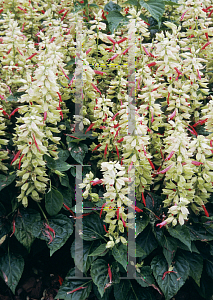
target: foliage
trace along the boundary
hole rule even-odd
[[[213,258],[212,198],[213,168],[212,149],[213,141],[212,56],[212,23],[213,13],[211,0],[164,1],[158,0],[99,1],[89,4],[87,0],[72,2],[66,1],[41,1],[37,4],[32,1],[3,1],[0,5],[0,54],[1,60],[0,105],[0,276],[14,294],[23,272],[26,259],[31,255],[36,240],[43,240],[51,256],[77,233],[77,220],[82,217],[83,232],[78,231],[83,244],[72,243],[70,254],[75,263],[75,268],[71,268],[59,289],[56,299],[85,300],[93,291],[99,299],[156,299],[156,295],[169,300],[192,278],[200,296],[206,299],[212,298]],[[136,258],[134,278],[126,278],[129,255]],[[135,228],[135,244],[128,241],[128,233]],[[80,199],[83,195],[83,206],[80,210],[76,199]],[[87,278],[74,278],[78,271],[82,272]],[[136,196],[135,203],[130,196],[133,190]],[[83,245],[83,257],[78,255]]]

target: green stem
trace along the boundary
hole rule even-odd
[[[42,213],[47,223],[48,223],[48,220],[43,210],[38,202],[37,203],[38,205],[40,210],[41,210]]]

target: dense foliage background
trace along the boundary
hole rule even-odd
[[[212,21],[213,3],[209,0],[165,1],[161,0],[96,1],[39,1],[13,0],[0,3],[0,55],[1,59],[0,86],[0,286],[15,295],[26,273],[46,260],[49,270],[59,275],[56,288],[53,292],[55,299],[75,300],[94,299],[167,299],[212,299],[213,260],[212,193],[213,174],[212,145],[213,140],[212,61]],[[76,254],[75,235],[76,220],[80,217],[76,210],[77,182],[84,180],[80,186],[83,190],[83,259]],[[131,219],[135,219],[136,249],[131,250],[136,256],[136,279],[124,279],[127,275],[128,227]],[[134,97],[135,131],[129,135],[128,130],[129,103]],[[136,203],[130,202],[128,198],[128,184],[134,166]],[[83,93],[82,115],[75,111],[80,87]],[[75,265],[88,279],[75,279]],[[132,70],[132,78],[130,73],[132,60],[136,62]],[[76,165],[82,165],[82,174]]]

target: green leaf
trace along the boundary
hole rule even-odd
[[[75,195],[74,191],[70,188],[67,189],[60,187],[59,186],[58,191],[62,194],[63,198],[63,203],[67,205],[70,209],[73,206],[72,201],[73,200],[75,199]]]
[[[138,236],[136,239],[136,243],[145,251],[146,255],[147,256],[143,256],[142,259],[149,255],[156,247],[157,249],[158,243],[154,235],[150,226],[147,226]]]
[[[73,166],[67,163],[62,160],[59,159],[55,161],[55,169],[62,172],[65,171],[69,170],[69,169]]]
[[[67,67],[71,65],[75,64],[75,58],[72,58],[66,65],[65,67]]]
[[[168,228],[168,232],[169,232],[171,236],[178,239],[186,245],[189,249],[191,252],[191,241],[190,234],[188,229],[185,225],[181,226],[182,225],[176,225],[178,226]]]
[[[8,252],[1,256],[0,259],[0,270],[1,270],[0,274],[2,277],[2,278],[9,287],[13,293],[14,294],[15,294],[15,290],[22,275],[24,268],[24,260],[22,256],[19,256],[8,251]]]
[[[61,209],[63,205],[63,197],[61,193],[58,190],[51,188],[52,189],[48,191],[45,196],[45,206],[46,210],[50,216],[53,216],[57,214]]]
[[[32,234],[32,229],[34,225],[34,223],[41,220],[41,217],[39,213],[35,210],[28,208],[20,208],[19,211],[20,212],[17,216],[15,220],[15,234],[14,234],[17,239],[23,246],[27,248],[28,252],[30,252],[30,249],[32,244],[35,239],[35,238]]]
[[[180,6],[180,4],[176,2],[179,2],[177,0],[169,1],[164,0],[165,5],[171,5]]]
[[[77,1],[75,2],[74,3],[74,10],[72,11],[74,14],[78,12],[84,8],[85,7],[85,3],[81,3]]]
[[[136,233],[135,231],[136,238],[138,235],[138,234],[142,232],[146,227],[149,223],[149,216],[148,218],[147,214],[142,214],[144,215],[136,215],[135,224],[136,222]]]
[[[130,282],[129,280],[131,288],[128,294],[126,299],[131,300],[156,300],[156,298],[154,298],[153,299],[152,294],[150,294],[148,289],[141,288],[136,282],[132,281]]]
[[[16,173],[12,174],[7,176],[0,174],[0,191],[5,188],[5,187],[9,185],[14,181],[16,177]]]
[[[110,12],[113,11],[119,11],[123,9],[117,4],[111,1],[107,3],[104,7],[104,11]]]
[[[86,152],[88,152],[88,148],[86,144],[80,143],[77,145],[74,143],[70,143],[69,146],[69,150],[71,155],[78,163],[83,164],[83,162]]]
[[[171,265],[171,264],[173,260],[174,259],[178,244],[178,240],[175,239],[175,238],[164,236],[163,249],[163,253],[169,265]]]
[[[98,259],[94,261],[91,266],[91,276],[93,281],[96,285],[101,296],[102,298],[103,296],[105,287],[109,282],[108,268],[108,264],[105,260],[101,259]],[[115,264],[111,265],[112,277],[113,284],[119,283],[119,274]]]
[[[7,218],[6,217],[6,210],[2,203],[0,203],[0,239],[7,235],[10,231],[11,229],[11,225]]]
[[[103,244],[102,244],[95,249],[91,254],[88,255],[91,256],[102,256],[106,255],[106,253],[110,250],[106,248],[106,243],[105,243]]]
[[[44,154],[44,159],[46,160],[46,164],[49,169],[53,169],[53,171],[56,167],[56,162],[53,158],[48,155]]]
[[[211,257],[205,260],[205,267],[208,275],[213,279],[213,258]]]
[[[138,2],[137,0],[129,0],[124,3],[122,4],[124,5],[128,4],[132,5],[137,6]]]
[[[58,156],[61,161],[66,161],[70,155],[69,151],[68,150],[58,149]]]
[[[100,8],[99,7],[98,5],[93,3],[94,4],[89,4],[90,7]]]
[[[142,287],[146,287],[153,286],[155,283],[154,277],[153,277],[151,268],[149,266],[145,266],[141,268],[140,269],[140,273],[136,272],[136,278],[135,278],[136,280]]]
[[[121,282],[119,283],[114,285],[114,294],[115,300],[125,300],[127,299],[127,295],[131,287],[130,282],[130,281],[125,279],[124,281],[123,279],[119,281]]]
[[[65,173],[62,174],[65,176],[59,176],[59,178],[61,185],[62,185],[69,188],[70,186],[69,182],[69,178],[67,174]]]
[[[136,243],[130,242],[128,242],[128,247],[129,255],[133,257],[144,257],[146,256],[146,252]]]
[[[55,298],[55,299],[72,300],[84,300],[88,298],[92,288],[92,280],[88,279],[75,279],[75,269],[71,269],[68,273],[59,289],[59,290]],[[78,288],[81,287],[87,287],[79,290],[69,294],[66,294]]]
[[[49,226],[54,229],[55,233],[55,239],[52,234],[53,239],[51,243],[50,240],[46,235],[45,236],[43,221],[39,221],[34,223],[34,225],[32,229],[32,233],[35,237],[46,241],[47,245],[50,250],[50,256],[52,256],[54,252],[61,248],[65,243],[73,232],[73,224],[71,220],[67,216],[60,214],[59,214],[48,220],[49,222]]]
[[[90,214],[92,215],[86,216],[83,219],[83,234],[82,236],[83,240],[90,241],[92,241],[100,239],[105,239],[104,237],[105,233],[102,221],[100,220],[99,215],[95,214]]]
[[[149,1],[140,0],[139,2],[141,6],[145,8],[151,15],[154,18],[159,22],[160,21],[163,14],[165,10],[165,4],[163,0],[147,0]]]
[[[122,15],[119,11],[110,11],[106,17],[109,24],[109,30],[113,33],[118,27],[120,23],[124,24],[128,24],[129,21],[127,17]]]
[[[172,272],[165,275],[165,277],[162,281],[162,278],[165,272],[168,271],[168,264],[163,255],[158,255],[152,260],[151,265],[151,267],[153,271],[154,276],[160,288],[163,292],[166,300],[170,300],[178,291],[184,284],[189,274],[190,270],[189,263],[180,255],[176,256],[175,258],[175,262],[173,270],[175,273]]]
[[[200,281],[203,269],[203,259],[201,255],[195,253],[185,252],[187,251],[182,251],[182,254],[189,264],[190,269],[189,276],[190,276],[194,279],[198,286],[200,286]],[[211,274],[213,275],[213,273]],[[213,276],[211,277],[213,278]],[[213,264],[212,265],[213,267]]]
[[[127,246],[123,244],[118,245],[120,246],[115,245],[112,250],[112,254],[114,257],[114,259],[122,265],[127,272]]]
[[[198,240],[205,241],[212,241],[213,239],[213,235],[208,233],[208,231],[199,224],[192,223],[194,224],[190,225],[188,223],[187,228],[189,229],[190,235],[191,240],[194,241]]]

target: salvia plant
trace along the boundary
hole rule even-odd
[[[198,292],[200,299],[212,299],[213,259],[212,195],[213,189],[213,100],[212,96],[213,4],[211,0],[161,0],[95,1],[49,1],[14,0],[0,2],[0,55],[1,59],[0,82],[0,266],[1,285],[6,284],[14,294],[23,273],[26,258],[32,256],[32,249],[43,242],[50,249],[50,257],[71,239],[71,256],[73,261],[54,299],[88,299],[93,292],[98,299],[170,299],[185,287]],[[134,248],[129,240],[131,230],[135,231]],[[77,236],[79,223],[83,226],[79,233],[81,243],[73,238]],[[135,272],[132,278],[128,273],[131,264]],[[136,261],[128,261],[129,256],[134,257]],[[80,269],[81,279],[75,276]],[[79,210],[79,198],[83,207]]]

